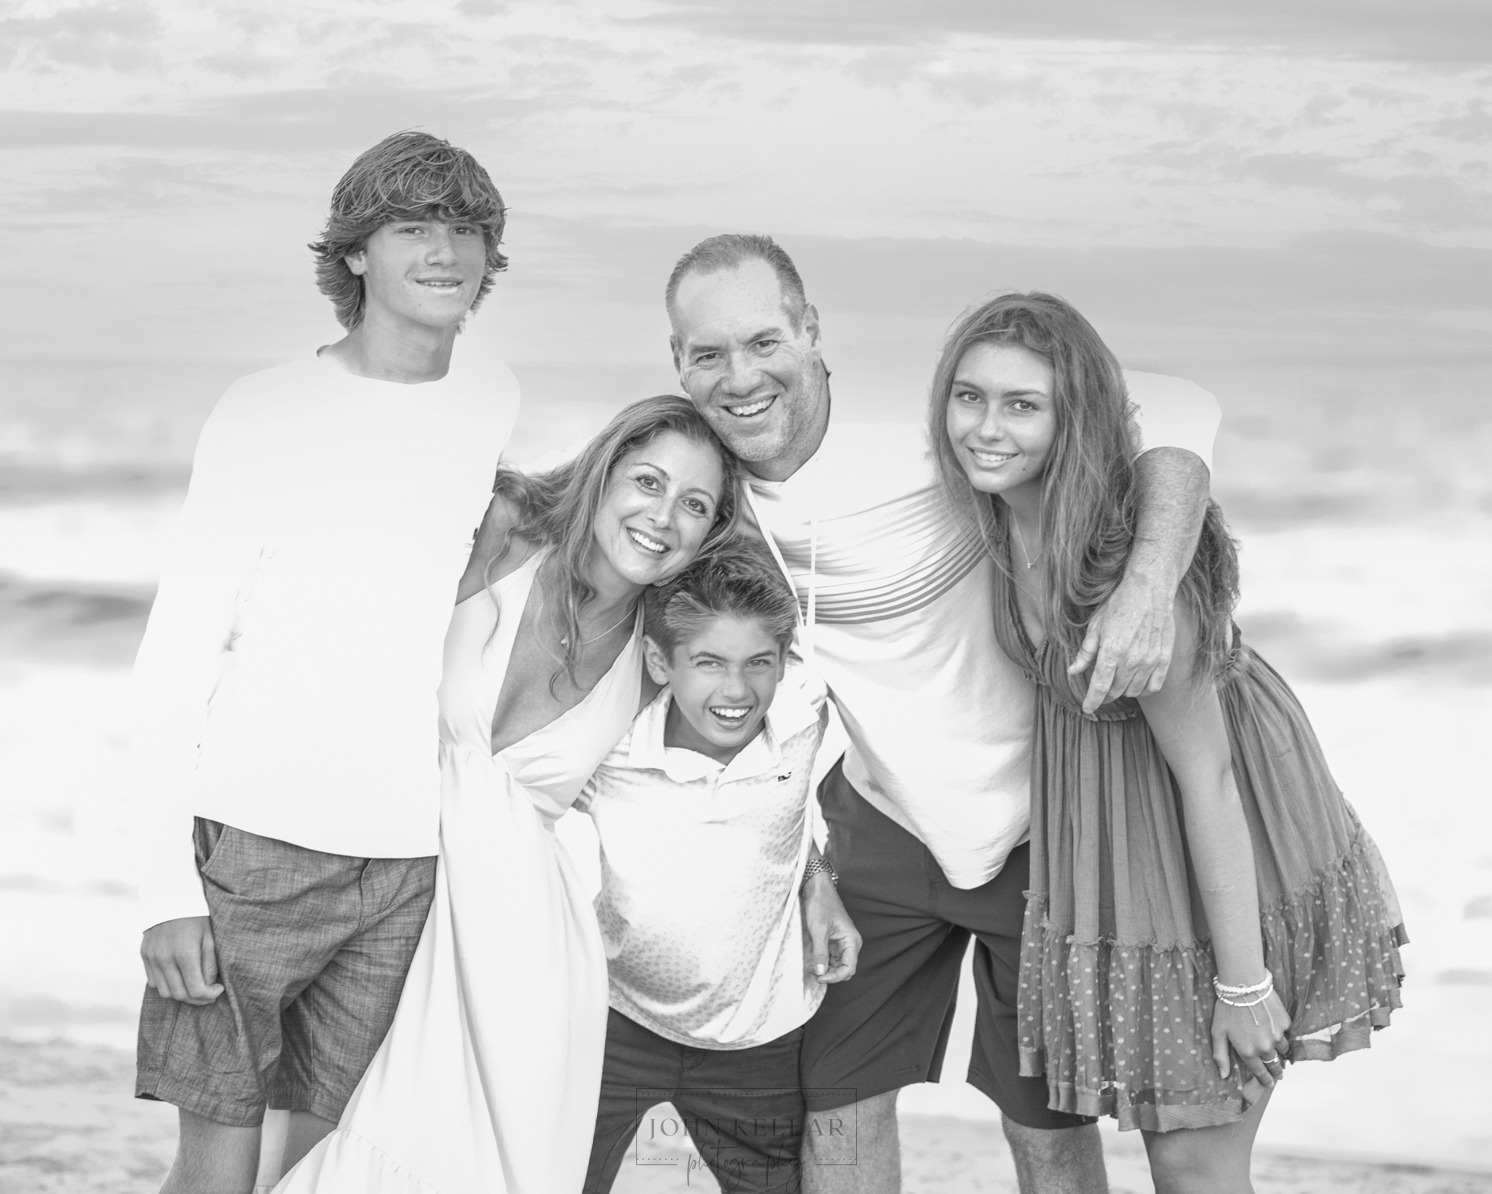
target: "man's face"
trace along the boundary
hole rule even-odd
[[[766,262],[750,259],[737,267],[712,273],[690,273],[680,282],[671,313],[680,383],[720,438],[758,476],[772,480],[784,480],[815,452],[827,425],[829,397],[821,361],[816,311],[808,307],[799,328],[795,330],[776,274]]]
[[[486,247],[481,226],[468,221],[428,218],[396,221],[383,225],[370,235],[363,250],[344,259],[351,271],[363,279],[365,300],[364,320],[380,324],[390,320],[444,329],[455,327],[468,312],[485,275]]]

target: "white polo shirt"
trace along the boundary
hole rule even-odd
[[[780,685],[761,731],[726,765],[691,750],[664,746],[664,731],[672,694],[666,689],[638,715],[631,730],[601,764],[574,806],[592,816],[600,843],[602,883],[595,905],[607,953],[611,1007],[659,1035],[678,1043],[712,1049],[742,1049],[774,1040],[807,1022],[822,999],[823,986],[806,973],[799,889],[811,842],[810,798],[814,758],[828,719],[824,686],[794,661]]]

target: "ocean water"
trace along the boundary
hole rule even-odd
[[[1492,715],[1492,492],[1492,367],[1476,365],[1340,369],[1237,366],[1193,371],[1223,398],[1226,417],[1215,460],[1214,489],[1243,545],[1242,629],[1297,687],[1344,788],[1382,847],[1399,886],[1412,939],[1405,1009],[1369,1053],[1291,1073],[1264,1126],[1262,1146],[1481,1166],[1492,1153],[1492,1102],[1480,1077],[1492,1060],[1492,1043],[1479,1029],[1492,1001],[1492,819],[1482,746]],[[244,362],[113,363],[0,362],[0,868],[0,1035],[131,1045],[139,990],[138,935],[128,863],[117,847],[128,818],[119,784],[128,668],[147,614],[166,532],[181,498],[197,429],[223,385],[252,366]],[[509,455],[524,461],[590,433],[625,400],[675,388],[666,367],[655,364],[583,369],[518,364],[526,405]],[[861,376],[836,367],[836,417],[918,419],[921,405],[916,379]],[[957,1029],[943,1087],[908,1092],[908,1109],[989,1117],[983,1098],[957,1083],[968,1028]]]

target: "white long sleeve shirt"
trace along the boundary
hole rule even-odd
[[[869,803],[923,841],[955,887],[974,888],[993,878],[1029,831],[1029,753],[1035,697],[1027,680],[999,648],[994,635],[992,565],[977,535],[954,518],[939,488],[923,426],[916,424],[858,424],[832,419],[815,455],[785,482],[749,480],[753,508],[806,612],[799,638],[806,658],[826,679],[850,740],[844,774]],[[1176,445],[1208,461],[1220,416],[1216,398],[1191,382],[1157,375],[1126,373],[1144,448]]]
[[[137,658],[130,717],[144,926],[207,912],[192,848],[193,815],[323,852],[366,857],[418,857],[438,849],[437,691],[445,635],[458,581],[518,410],[518,385],[506,368],[489,360],[461,372],[459,345],[449,374],[438,382],[406,385],[355,376],[313,354],[244,378],[228,389],[203,428],[179,525]]]

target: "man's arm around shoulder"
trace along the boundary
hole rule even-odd
[[[1083,708],[1090,714],[1109,699],[1153,694],[1162,688],[1172,655],[1175,634],[1174,605],[1176,591],[1194,555],[1209,497],[1211,451],[1221,414],[1216,398],[1194,383],[1161,375],[1126,373],[1141,438],[1140,453],[1135,462],[1137,519],[1135,538],[1121,583],[1090,623],[1082,647],[1068,670],[1073,676],[1093,668]]]

